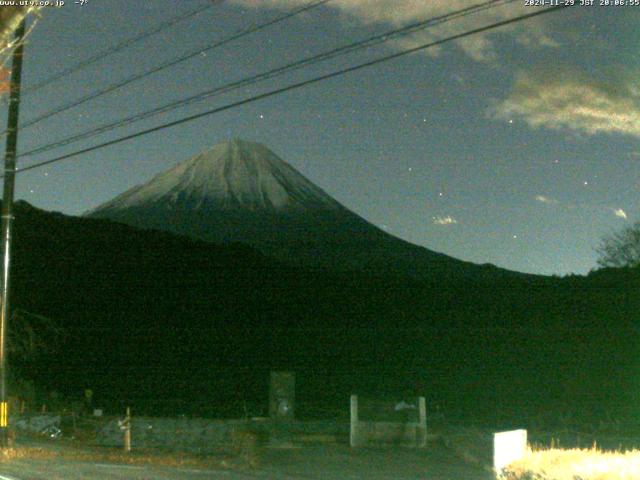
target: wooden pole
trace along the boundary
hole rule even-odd
[[[23,39],[25,31],[25,22],[23,18],[15,34],[15,39],[17,46],[13,53],[8,116],[5,161],[1,228],[2,232],[3,255],[2,278],[0,293],[1,297],[0,318],[0,447],[7,448],[9,439],[8,434],[7,359],[7,333],[9,314],[9,295],[10,253],[13,217],[12,209],[15,185],[16,158],[21,81],[23,50]]]
[[[126,407],[126,414],[124,424],[124,448],[125,452],[130,453],[131,451],[131,416],[130,407]]]

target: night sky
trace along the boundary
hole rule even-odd
[[[41,208],[77,215],[215,144],[233,137],[261,142],[350,209],[398,237],[458,258],[520,271],[549,274],[587,273],[594,266],[599,239],[638,218],[640,110],[640,7],[597,6],[569,8],[372,67],[18,175],[18,196]],[[308,12],[139,81],[21,131],[19,153],[75,133],[397,27],[480,2],[467,0],[334,0]],[[189,19],[24,97],[20,117],[24,122],[106,86],[304,4],[307,0],[226,0]],[[125,0],[89,0],[83,7],[69,0],[63,8],[46,8],[27,41],[23,76],[24,88],[162,22],[207,4],[205,0],[136,2]],[[521,0],[279,78],[226,94],[41,155],[19,158],[20,167],[386,54],[534,10]],[[0,113],[6,119],[6,104]]]

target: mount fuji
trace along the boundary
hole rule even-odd
[[[342,205],[263,145],[238,139],[220,144],[156,176],[147,183],[133,188],[88,212],[84,216],[108,219],[141,228],[164,230],[203,240],[221,243],[239,242],[250,245],[268,255],[290,264],[342,270],[367,270],[382,273],[389,272],[431,277],[435,275],[453,276],[475,274],[504,275],[507,271],[488,265],[481,266],[458,260],[409,243],[387,233],[368,222]]]

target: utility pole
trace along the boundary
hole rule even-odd
[[[11,232],[13,220],[12,207],[15,187],[16,157],[20,95],[22,62],[23,56],[23,41],[25,30],[25,20],[23,19],[15,33],[15,41],[17,45],[13,54],[8,113],[7,134],[5,159],[1,230],[3,249],[3,264],[2,271],[0,321],[0,447],[7,448],[9,439],[8,432],[7,362],[7,333],[9,314],[9,288]]]

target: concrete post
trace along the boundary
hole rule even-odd
[[[357,438],[358,416],[358,395],[351,395],[350,400],[350,447],[357,447]]]
[[[510,431],[494,433],[494,469],[497,474],[501,473],[502,469],[511,463],[521,459],[527,454],[527,430],[522,429]]]
[[[426,405],[425,397],[419,397],[419,419],[418,432],[417,445],[419,448],[423,448],[426,446],[427,434]]]

